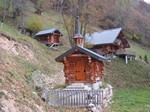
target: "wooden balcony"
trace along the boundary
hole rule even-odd
[[[116,54],[119,55],[123,55],[134,56],[135,58],[136,55],[134,51],[132,51],[124,49],[120,49],[118,50],[117,50]]]

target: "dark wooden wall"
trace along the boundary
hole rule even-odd
[[[36,38],[37,40],[38,41],[44,44],[46,44],[59,43],[60,42],[59,37],[60,39],[60,35],[56,34],[50,35],[52,34],[48,35],[43,35]]]
[[[101,55],[105,56],[110,53],[115,53],[118,51],[116,50],[121,50],[129,47],[127,39],[125,38],[123,33],[121,31],[114,43],[110,44],[99,45],[93,46],[92,50],[96,52]],[[121,43],[119,46],[117,43],[118,38],[121,42]]]
[[[106,56],[107,54],[112,53],[116,53],[117,50],[120,49],[119,46],[113,45],[114,44],[110,44],[108,45],[103,45],[95,46],[92,50],[96,51],[98,54]]]

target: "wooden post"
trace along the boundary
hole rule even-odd
[[[128,63],[128,56],[126,54],[125,59],[127,65]]]

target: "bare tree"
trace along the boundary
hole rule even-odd
[[[35,4],[35,13],[36,13],[40,15],[41,15],[43,8],[42,10],[43,0],[37,0]]]
[[[10,7],[11,1],[12,0],[3,0],[3,15],[2,22],[4,22],[6,18],[6,15]]]
[[[87,8],[86,5],[87,5],[86,0],[61,0],[60,7],[60,13],[61,13],[64,25],[65,28],[67,32],[70,44],[72,46],[74,45],[73,40],[73,38],[78,31],[77,23],[77,19],[78,15],[80,18],[81,24],[80,28],[81,26],[80,32],[85,35],[86,31],[86,29],[88,22],[88,14],[85,8]],[[67,18],[66,16],[67,14]]]

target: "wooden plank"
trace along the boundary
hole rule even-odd
[[[101,105],[103,103],[102,100],[103,96],[103,92],[100,90],[89,90],[91,91],[83,90],[53,90],[49,91],[49,104],[53,106],[72,106],[79,107],[88,106],[89,102],[90,104],[90,99],[92,98],[94,104],[95,102],[95,105]],[[89,93],[90,97],[88,99],[88,95]]]
[[[73,106],[73,100],[71,96],[71,106]],[[72,96],[72,91],[70,91],[70,92]]]

